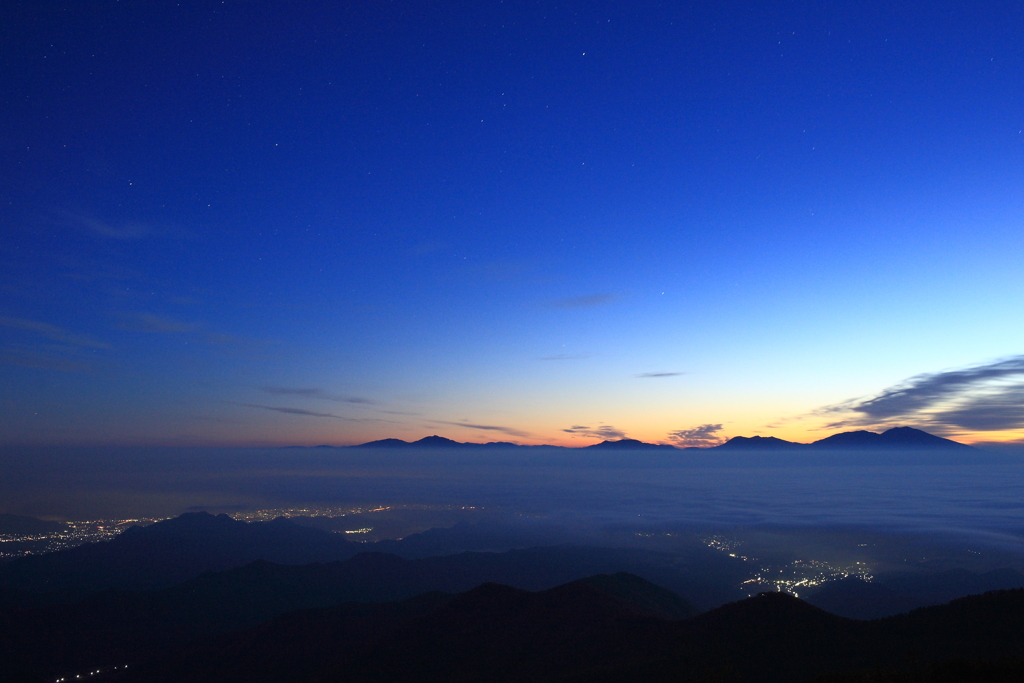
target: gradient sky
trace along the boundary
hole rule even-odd
[[[1024,439],[1024,5],[1010,2],[364,2],[8,1],[0,7],[0,436],[4,443],[245,445],[351,443],[441,434],[457,440],[581,445],[622,436],[663,443],[710,444],[723,437],[759,434],[809,442],[839,430],[908,424],[970,442]]]

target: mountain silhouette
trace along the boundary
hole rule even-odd
[[[206,572],[182,584],[154,591],[102,591],[76,603],[0,612],[0,660],[51,676],[67,670],[86,670],[114,662],[149,659],[195,639],[247,628],[290,611],[330,606],[349,601],[365,603],[399,600],[434,591],[457,593],[494,580],[517,586],[516,590],[542,590],[597,573],[626,566],[688,589],[700,589],[699,581],[691,585],[685,572],[665,572],[668,558],[656,553],[619,549],[577,548],[567,546],[496,553],[467,553],[409,561],[386,553],[363,553],[343,562],[297,566],[258,561],[223,572]],[[620,572],[591,578],[591,589],[635,605],[642,612],[669,618],[692,617],[698,610],[678,595],[634,575]]]
[[[204,571],[217,571],[239,566],[260,559],[288,564],[303,564],[346,559],[366,549],[363,544],[348,542],[340,535],[295,524],[282,518],[266,522],[241,523],[223,514],[215,516],[205,512],[189,513],[144,527],[132,526],[109,542],[92,543],[53,553],[23,557],[0,565],[0,590],[11,589],[29,593],[49,594],[56,600],[73,600],[104,589],[153,589],[172,585],[196,576]]]
[[[459,442],[443,437],[436,435],[432,435],[413,442],[409,442],[394,438],[389,438],[370,442],[351,447],[353,448],[459,448],[474,444],[468,444]]]
[[[882,433],[878,433],[862,430],[839,433],[809,444],[786,441],[775,437],[764,437],[760,436],[748,437],[737,436],[730,439],[725,443],[704,450],[746,451],[851,450],[869,451],[874,450],[936,450],[970,452],[974,447],[930,434],[922,430],[909,427],[894,427]]]
[[[67,530],[67,526],[58,522],[42,520],[33,517],[9,514],[0,514],[0,534],[38,534],[53,533]]]
[[[867,620],[904,613],[926,605],[924,601],[897,591],[879,581],[864,581],[860,577],[852,576],[841,580],[828,583],[807,599],[809,603],[831,613],[855,619]]]
[[[836,680],[875,680],[866,674],[905,667],[909,662],[928,666],[955,658],[1021,669],[1020,643],[1024,637],[1024,591],[1004,591],[960,599],[948,604],[870,622],[847,619],[826,612],[784,593],[765,593],[685,620],[667,619],[647,607],[662,591],[628,575],[594,577],[534,593],[490,582],[458,595],[432,593],[397,603],[343,605],[288,614],[249,630],[200,641],[124,676],[124,681],[249,683],[335,681],[352,683],[433,681],[494,683],[529,680],[542,683],[713,680],[776,682],[806,680],[839,671],[864,671],[863,677]],[[630,586],[637,599],[625,599],[601,586],[620,582]]]
[[[382,552],[360,553],[344,560],[292,566],[260,560],[223,571],[204,571],[177,585],[159,587],[171,574],[153,571],[154,565],[191,570],[251,553],[296,557],[338,536],[322,532],[309,536],[287,520],[247,524],[222,516],[190,514],[126,533],[125,547],[110,554],[82,556],[79,548],[52,554],[73,558],[55,566],[37,565],[48,584],[97,585],[101,557],[112,563],[106,586],[119,580],[148,590],[103,590],[75,603],[0,611],[0,659],[10,669],[53,680],[67,672],[87,671],[123,662],[148,662],[137,674],[119,673],[120,681],[266,681],[447,681],[690,680],[723,675],[726,662],[738,680],[803,680],[835,670],[898,668],[910,653],[926,664],[955,656],[986,660],[1015,654],[1024,635],[1024,591],[1006,591],[872,622],[842,618],[785,594],[773,593],[724,605],[700,615],[681,595],[725,595],[748,574],[742,561],[701,546],[709,557],[680,564],[675,556],[645,550],[559,546],[502,552],[469,552],[410,560]],[[836,609],[889,608],[900,598],[918,602],[960,590],[1021,582],[1021,575],[1009,569],[978,575],[957,571],[894,579],[890,588],[851,584],[830,594]],[[108,553],[117,540],[93,545]],[[343,552],[368,546],[342,542]],[[823,606],[831,598],[825,589],[818,595]]]
[[[350,446],[350,448],[404,448],[410,446],[410,443],[396,438],[384,438],[386,439],[377,440],[358,445]]]
[[[922,430],[909,427],[895,427],[880,433],[861,430],[836,434],[808,445],[816,449],[856,449],[860,450],[887,449],[935,449],[969,451],[974,449],[967,445],[930,434]]]
[[[695,542],[685,551],[697,562],[682,568],[673,564],[673,555],[638,549],[620,549],[565,545],[529,548],[539,543],[566,543],[567,537],[547,530],[533,535],[512,527],[461,524],[449,529],[436,529],[400,540],[387,540],[372,544],[345,541],[344,535],[294,523],[285,519],[248,523],[200,512],[186,514],[145,527],[132,527],[111,541],[89,544],[49,554],[30,556],[0,564],[0,607],[28,607],[74,602],[102,590],[156,590],[198,577],[204,571],[223,571],[259,560],[288,565],[303,565],[315,562],[328,563],[375,551],[422,559],[425,567],[437,565],[449,580],[415,585],[402,594],[379,595],[371,599],[393,599],[432,589],[464,590],[483,581],[499,581],[535,590],[592,574],[631,571],[698,598],[703,610],[738,597],[730,584],[744,573],[742,563]],[[507,552],[462,552],[468,550],[502,550],[520,548]]]
[[[773,437],[764,437],[760,436],[748,437],[737,436],[730,439],[724,443],[710,448],[709,450],[756,450],[760,451],[769,450],[788,450],[804,448],[805,444],[787,441]]]
[[[496,583],[485,583],[458,595],[432,593],[401,602],[372,605],[344,604],[336,607],[287,615],[247,632],[196,643],[178,655],[139,670],[134,680],[161,681],[184,680],[209,681],[302,681],[322,677],[329,680],[421,680],[425,681],[492,680],[500,670],[499,680],[543,680],[549,664],[566,673],[579,665],[573,658],[566,662],[537,657],[537,653],[572,651],[609,627],[614,632],[623,620],[643,626],[663,623],[661,605],[673,603],[673,596],[663,589],[626,573],[591,577],[535,593]]]
[[[880,433],[861,430],[839,433],[809,444],[788,441],[773,437],[756,436],[750,437],[738,436],[716,446],[680,448],[672,445],[647,443],[634,439],[607,440],[600,443],[571,449],[622,450],[641,450],[684,451],[707,450],[742,451],[778,451],[807,449],[824,450],[955,450],[967,452],[973,447],[910,427],[895,427]],[[508,442],[473,443],[457,441],[434,435],[412,442],[389,438],[365,443],[349,448],[386,449],[466,448],[553,449],[564,449],[568,447],[547,445],[535,446],[523,446]]]
[[[549,445],[533,446],[524,446],[509,442],[491,442],[483,443],[459,442],[436,435],[432,435],[413,442],[390,438],[360,444],[349,448],[402,449],[455,448],[461,449],[468,448],[484,448],[533,449],[537,448],[554,449],[565,449],[566,447]],[[622,439],[618,440],[609,440],[580,448],[607,450],[678,450],[675,446],[645,443],[634,439]]]

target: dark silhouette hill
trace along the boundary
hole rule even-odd
[[[1024,587],[1024,574],[1012,568],[1004,568],[977,574],[963,569],[883,575],[870,582],[854,577],[827,584],[808,598],[808,602],[835,614],[860,619],[872,619],[904,613],[916,608],[943,604],[962,596]]]
[[[585,447],[588,450],[626,450],[634,451],[641,450],[677,451],[677,447],[670,445],[645,443],[635,439],[622,439],[618,440],[608,440]]]
[[[900,614],[927,605],[925,601],[897,591],[878,581],[867,582],[856,576],[852,576],[845,579],[829,583],[806,599],[809,603],[831,613],[855,619],[867,620]]]
[[[461,592],[494,579],[526,589],[544,589],[595,574],[616,572],[626,567],[707,597],[706,577],[674,567],[671,557],[644,551],[563,546],[496,553],[468,553],[409,561],[386,553],[363,553],[343,562],[294,566],[259,561],[224,572],[207,572],[183,584],[154,591],[103,591],[77,603],[29,609],[0,611],[0,661],[17,663],[50,676],[63,671],[89,669],[114,662],[146,659],[195,639],[254,626],[260,622],[294,610],[335,605],[346,601],[377,602],[400,600],[431,591]],[[642,604],[647,612],[675,619],[695,615],[697,610],[676,594],[639,579],[599,577],[593,587],[626,602]],[[733,595],[730,584],[739,581],[734,574],[716,588],[722,595]],[[709,567],[706,572],[725,576],[720,567]]]
[[[349,448],[401,448],[408,447],[411,443],[400,439],[394,438],[387,438],[352,446]]]
[[[125,677],[124,681],[187,681],[311,683],[315,681],[364,682],[449,682],[690,681],[727,680],[767,683],[798,681],[845,671],[883,671],[964,660],[980,670],[990,661],[1010,670],[1024,640],[1024,591],[1005,591],[966,598],[887,619],[865,622],[832,615],[783,593],[767,593],[685,620],[660,619],[645,606],[650,599],[627,600],[600,588],[602,583],[623,581],[645,592],[637,578],[620,576],[579,581],[537,593],[489,583],[453,597],[434,593],[400,603],[345,605],[284,615],[250,630],[201,641]]]
[[[902,574],[884,575],[878,578],[885,585],[902,594],[910,596],[920,601],[925,605],[937,605],[968,595],[1008,589],[1024,587],[1024,574],[1012,568],[1001,568],[982,573],[977,573],[962,569],[954,569],[916,574]]]
[[[679,595],[628,572],[619,572],[615,574],[598,574],[575,582],[617,599],[636,610],[640,614],[671,620],[687,619],[696,615],[696,609]]]
[[[840,450],[866,451],[881,450],[899,450],[971,452],[977,449],[961,443],[933,435],[921,430],[909,427],[896,427],[880,433],[862,430],[839,433],[809,444],[786,441],[775,437],[764,437],[760,436],[748,437],[737,436],[730,439],[724,443],[704,450],[745,451],[790,451],[813,450],[817,451]]]
[[[434,530],[402,540],[367,544],[347,542],[343,535],[278,519],[271,522],[247,523],[205,513],[191,513],[145,527],[132,527],[112,541],[91,544],[54,553],[17,559],[0,566],[0,606],[25,608],[50,604],[75,602],[103,589],[144,590],[164,588],[193,578],[205,571],[222,571],[258,560],[297,565],[348,559],[358,553],[373,550],[423,558],[433,555],[451,555],[468,547],[491,549],[521,546],[544,541],[546,536],[462,525],[448,530]],[[450,583],[451,590],[464,590],[483,581],[499,581],[537,590],[592,574],[632,571],[693,595],[703,610],[738,597],[730,582],[743,571],[742,563],[695,543],[687,567],[675,565],[672,556],[637,550],[620,550],[564,546],[552,549],[536,548],[530,552],[462,554],[459,560],[434,560],[452,565],[448,570],[464,577],[461,583]],[[416,586],[417,591],[440,589],[441,585]]]
[[[409,449],[442,448],[457,448],[492,449],[496,448],[521,449],[543,448],[550,449],[564,449],[565,447],[548,445],[538,446],[524,446],[508,442],[493,442],[481,443],[459,442],[443,437],[433,435],[411,442],[393,438],[389,438],[352,446],[349,448],[365,448],[388,449],[398,448]],[[679,449],[671,445],[646,443],[635,439],[605,440],[607,441],[580,448],[585,449],[612,450],[653,450],[674,451]]]
[[[491,680],[493,662],[501,666],[522,659],[529,666],[518,674],[516,680],[533,680],[533,675],[545,675],[533,653],[557,648],[568,651],[591,635],[622,619],[658,623],[665,604],[682,604],[666,590],[625,573],[592,577],[535,593],[489,582],[456,596],[436,592],[398,603],[379,605],[344,604],[333,608],[286,615],[246,633],[228,635],[186,648],[182,655],[140,670],[138,675],[152,681],[191,680],[243,680],[266,681],[310,680],[314,677],[366,680]],[[223,651],[244,653],[243,657],[225,659]],[[322,645],[311,649],[310,642]]]
[[[895,427],[881,433],[877,433],[863,430],[840,433],[812,443],[810,446],[816,449],[840,449],[863,450],[886,449],[914,449],[971,451],[973,447],[954,441],[933,435],[921,430],[909,427]]]
[[[462,448],[482,445],[458,442],[447,438],[436,435],[432,435],[412,442],[408,442],[400,439],[390,438],[379,440],[353,446],[350,448],[412,448],[416,449],[429,448]]]
[[[303,564],[346,559],[365,549],[363,545],[346,541],[342,536],[294,524],[284,519],[250,523],[236,521],[225,515],[214,516],[204,512],[186,514],[145,527],[133,526],[108,542],[92,543],[54,553],[25,557],[0,565],[0,591],[12,589],[24,592],[50,595],[53,599],[71,600],[104,589],[151,589],[174,585],[206,571],[217,571],[239,566],[258,559],[290,564]]]
[[[9,514],[0,514],[0,534],[42,534],[59,532],[67,529],[67,526],[59,522],[41,520],[33,517]]]
[[[748,437],[737,436],[730,439],[724,443],[717,446],[711,447],[706,450],[722,450],[726,451],[741,450],[756,450],[760,451],[781,450],[789,450],[805,448],[805,444],[787,441],[773,437],[764,437],[760,436]]]

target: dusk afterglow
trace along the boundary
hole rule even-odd
[[[910,425],[969,443],[1020,440],[1024,432],[1021,298],[1024,74],[1019,6],[1004,3],[702,4],[620,3],[230,3],[11,3],[3,12],[2,214],[2,438],[8,444],[227,446],[353,444],[386,437],[414,440],[434,433],[465,441],[584,446],[610,437],[697,446],[754,433],[807,443],[841,430]]]

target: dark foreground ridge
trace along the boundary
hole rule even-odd
[[[647,550],[563,545],[494,552],[422,556],[425,545],[444,546],[441,529],[415,540],[360,544],[283,520],[247,524],[222,516],[194,513],[122,534],[124,539],[0,564],[6,589],[48,598],[90,585],[99,591],[74,601],[0,606],[0,683],[9,671],[48,681],[100,670],[91,680],[132,681],[451,681],[572,681],[683,680],[796,681],[844,669],[891,669],[915,660],[923,665],[954,657],[993,662],[1017,656],[1024,633],[1024,590],[1003,591],[871,622],[849,620],[781,593],[735,602],[729,591],[748,574],[742,561],[706,547],[681,564],[675,556]],[[920,605],[926,594],[1022,585],[1023,578],[1011,569],[984,574],[914,576],[883,586],[852,581],[819,594],[814,602],[854,616],[854,609],[879,610]],[[241,562],[253,555],[280,558],[282,564],[259,559],[219,572],[209,567]],[[309,553],[343,555],[349,559],[309,562]],[[384,552],[358,552],[373,548],[416,553],[415,559]],[[190,575],[184,582],[166,585],[182,572]],[[468,538],[464,529],[453,529],[456,538]],[[700,614],[684,596],[708,611]],[[130,673],[112,667],[131,663]]]
[[[895,427],[881,433],[862,430],[839,433],[818,441],[806,444],[769,437],[756,436],[750,437],[737,436],[718,446],[681,448],[668,444],[652,444],[633,439],[607,440],[597,444],[575,448],[548,445],[536,446],[523,446],[508,442],[493,442],[483,443],[459,442],[435,435],[412,442],[389,438],[349,447],[372,449],[434,449],[439,448],[458,449],[473,448],[506,449],[541,448],[574,450],[667,451],[679,450],[694,451],[771,451],[800,450],[830,451],[835,450],[936,450],[970,452],[976,448],[911,427]],[[315,448],[329,448],[324,445]]]
[[[888,671],[961,660],[979,665],[987,661],[1012,671],[1024,671],[1019,646],[1024,636],[1024,591],[1006,591],[961,599],[945,605],[873,622],[856,621],[832,615],[784,593],[767,593],[687,619],[668,619],[658,606],[673,602],[665,591],[628,574],[594,577],[536,593],[490,583],[461,594],[430,593],[400,602],[369,604],[352,603],[284,615],[249,630],[195,642],[156,661],[141,664],[118,680],[169,683],[177,681],[237,683],[338,681],[352,683],[434,681],[460,682],[677,681],[727,680],[769,683],[802,680],[850,670],[882,676]]]

